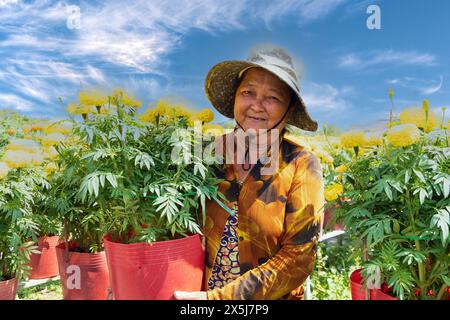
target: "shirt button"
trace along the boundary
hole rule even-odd
[[[241,236],[237,239],[239,239],[239,241],[243,241],[245,239]]]

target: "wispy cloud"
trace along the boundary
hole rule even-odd
[[[365,53],[349,53],[341,56],[338,60],[338,67],[347,69],[360,70],[367,69],[371,67],[416,66],[428,67],[437,65],[437,58],[433,55],[429,53],[422,53],[415,51],[399,51],[392,49],[388,49],[386,50],[378,50]]]
[[[404,87],[415,91],[420,93],[424,95],[431,95],[440,91],[443,85],[444,81],[444,76],[440,75],[438,80],[434,80],[422,79],[414,77],[405,77],[387,80],[387,84],[394,85]]]
[[[42,105],[54,103],[58,96],[67,97],[74,94],[74,88],[90,85],[116,85],[129,86],[136,91],[167,92],[167,85],[163,85],[157,80],[139,76],[143,74],[166,79],[171,76],[167,73],[170,63],[166,56],[182,45],[185,36],[194,29],[213,34],[235,30],[243,30],[254,24],[262,22],[269,24],[288,15],[301,18],[302,21],[309,22],[322,18],[330,13],[347,0],[284,0],[277,2],[266,0],[233,0],[222,2],[211,0],[183,0],[153,1],[139,0],[128,4],[118,0],[104,1],[80,2],[80,29],[68,29],[67,22],[71,14],[66,2],[45,0],[32,1],[0,0],[0,39],[0,90],[11,93],[1,97],[11,106],[15,101],[22,110],[28,110],[34,104]]]
[[[299,17],[298,24],[305,24],[315,20],[322,19],[332,12],[348,0],[280,0],[278,1],[258,1],[264,3],[263,5],[259,6],[255,13],[256,18],[262,18],[267,25],[274,21],[282,19],[287,15],[294,15]]]
[[[306,83],[303,89],[303,97],[308,108],[310,108],[312,113],[319,111],[341,111],[351,107],[351,103],[345,97],[354,89],[350,87],[346,87],[339,89],[329,84],[310,83]]]
[[[13,94],[0,93],[0,104],[2,108],[14,109],[20,111],[29,111],[32,109],[33,105],[29,100],[21,98],[20,96]]]

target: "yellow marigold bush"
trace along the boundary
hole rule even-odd
[[[332,183],[325,188],[325,193],[324,191],[325,197],[325,199],[328,201],[333,201],[337,199],[343,192],[343,185],[339,183]]]
[[[411,107],[403,110],[400,114],[400,124],[413,124],[419,128],[426,132],[430,132],[438,126],[438,121],[436,115],[428,110],[428,118],[426,118],[426,108],[415,107]]]
[[[419,141],[420,137],[420,132],[416,126],[412,124],[405,124],[399,125],[394,127],[387,132],[387,139],[392,146],[396,147],[403,147],[411,145]]]
[[[348,148],[358,147],[362,147],[366,145],[365,136],[363,132],[361,131],[350,131],[341,135],[341,143],[343,147]]]
[[[29,167],[33,166],[33,154],[22,150],[7,150],[4,155],[2,161],[7,164],[10,168],[22,168]]]

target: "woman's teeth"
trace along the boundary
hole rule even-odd
[[[249,116],[249,118],[256,120],[263,121],[264,121],[267,120],[262,118]]]

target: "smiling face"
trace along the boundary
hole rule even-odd
[[[258,133],[258,129],[270,129],[281,119],[287,110],[291,99],[291,89],[275,75],[265,69],[254,67],[246,71],[241,82],[236,91],[234,109],[234,117],[244,130],[255,129]],[[281,130],[285,125],[288,114],[283,121],[275,128]]]

